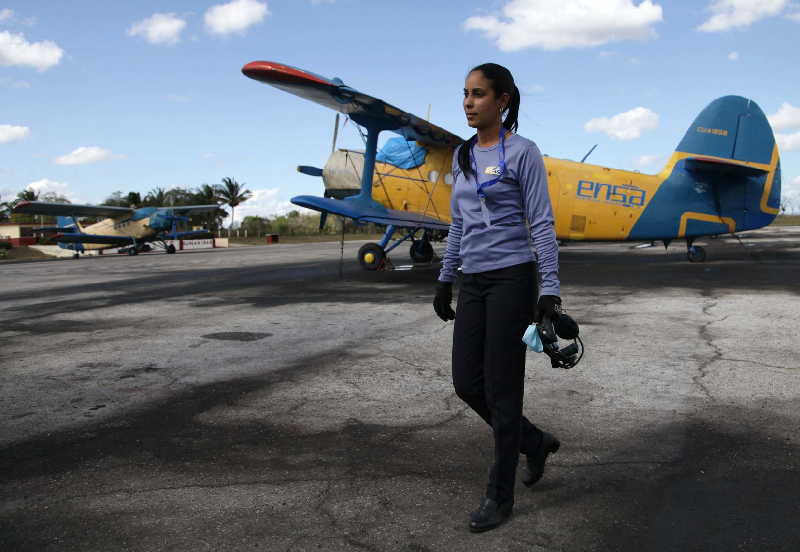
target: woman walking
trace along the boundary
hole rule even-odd
[[[560,442],[551,434],[541,431],[522,415],[526,347],[520,339],[531,320],[540,321],[543,315],[556,313],[561,307],[557,247],[543,159],[535,143],[516,134],[520,95],[509,70],[489,62],[472,69],[466,77],[463,105],[468,125],[477,132],[456,150],[453,161],[452,221],[434,302],[435,311],[444,321],[455,319],[452,355],[452,373],[456,394],[491,426],[494,436],[494,458],[485,496],[470,517],[470,531],[479,532],[495,528],[510,517],[514,502],[515,475],[520,452],[526,456],[527,470],[522,482],[530,487],[542,477],[547,455],[557,451]],[[452,287],[459,264],[463,275],[455,314],[451,308]],[[541,289],[538,288],[531,242],[536,251]]]

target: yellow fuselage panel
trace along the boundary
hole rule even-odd
[[[372,194],[374,199],[388,208],[424,214],[449,223],[451,219],[450,210],[450,199],[452,188],[452,179],[451,168],[453,149],[426,146],[427,152],[425,162],[418,167],[411,169],[402,169],[386,163],[376,163]]]
[[[548,157],[543,159],[548,173],[548,190],[556,221],[556,232],[559,239],[580,240],[621,240],[626,238],[653,196],[664,176],[644,174]],[[385,163],[376,163],[376,172],[373,182],[373,198],[388,208],[403,210],[429,215],[449,223],[451,219],[450,206],[452,187],[452,148],[434,148],[427,145],[428,153],[424,164],[414,169],[404,170]]]

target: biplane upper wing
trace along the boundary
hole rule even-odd
[[[359,222],[371,222],[383,225],[391,225],[399,227],[423,228],[448,231],[449,227],[448,223],[437,218],[421,214],[401,210],[389,209],[353,198],[337,199],[312,196],[297,196],[291,199],[293,204],[322,212],[328,212],[353,219]]]
[[[135,210],[130,208],[102,205],[96,206],[59,203],[53,203],[34,201],[22,201],[13,208],[13,212],[17,213],[46,215],[55,216],[85,216],[118,217],[132,214]]]
[[[403,111],[375,97],[365,94],[346,85],[338,78],[331,79],[287,65],[268,61],[255,61],[245,65],[241,70],[246,76],[348,115],[357,123],[373,127],[377,122],[383,129],[393,131],[405,137],[424,144],[455,147],[463,142],[462,138],[444,129],[414,115]],[[364,123],[369,120],[369,125]]]
[[[220,205],[216,204],[212,204],[208,205],[177,206],[169,207],[174,213],[186,215],[187,214],[195,214],[207,212],[213,212],[220,209]]]

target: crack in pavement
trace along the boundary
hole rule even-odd
[[[709,330],[710,325],[723,321],[728,318],[728,314],[725,317],[712,320],[700,325],[698,332],[699,337],[703,340],[703,344],[713,350],[713,356],[702,360],[698,359],[698,374],[692,377],[692,381],[703,393],[709,400],[716,402],[716,398],[712,394],[707,386],[703,381],[708,375],[708,368],[723,357],[723,350],[714,344],[714,340]],[[709,311],[717,306],[719,297],[710,297],[711,301],[706,301],[702,309],[703,316],[711,316]]]

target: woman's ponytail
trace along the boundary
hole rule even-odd
[[[512,132],[516,132],[518,125],[518,115],[520,103],[520,93],[516,85],[513,85],[513,90],[511,94],[511,98],[507,107],[506,114],[502,124],[504,128]]]
[[[477,139],[477,134],[472,136],[465,142],[461,144],[458,154],[458,165],[462,173],[466,177],[468,177],[472,171],[470,155],[470,152]]]

